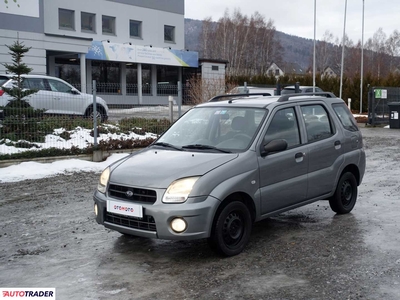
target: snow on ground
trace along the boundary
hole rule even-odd
[[[55,129],[53,134],[47,135],[44,143],[33,143],[40,147],[38,148],[34,147],[30,148],[18,148],[13,146],[9,146],[5,144],[0,144],[0,154],[7,154],[18,153],[30,150],[37,150],[46,149],[50,148],[69,149],[73,146],[77,147],[81,149],[85,148],[89,145],[94,143],[94,138],[90,134],[91,130],[78,127],[75,130],[69,131],[71,139],[66,140],[61,137],[60,138],[60,134],[65,131],[63,128]],[[150,133],[144,135],[140,135],[133,133],[127,134],[123,133],[119,134],[112,133],[102,134],[97,138],[97,143],[103,140],[116,139],[121,139],[126,140],[133,139],[137,139],[156,138],[157,135]],[[7,143],[11,142],[8,139],[6,142]]]
[[[75,172],[101,172],[106,166],[129,154],[113,154],[103,162],[91,162],[78,159],[67,159],[49,163],[25,162],[4,168],[0,168],[0,183],[11,182],[15,182],[30,179],[38,179],[53,176],[57,174],[67,174]],[[39,148],[34,147],[30,148],[19,148],[2,144],[0,146],[0,153],[7,154],[18,153],[29,150],[37,150],[51,148],[69,149],[73,146],[80,148],[85,148],[90,144],[94,144],[94,137],[90,136],[91,130],[79,127],[69,132],[71,139],[67,140],[63,139],[59,135],[66,130],[62,128],[56,129],[53,134],[47,135],[44,143],[35,143]],[[134,133],[126,134],[116,134],[109,133],[107,134],[100,134],[96,141],[115,139],[137,139],[156,138],[157,135],[150,133],[143,135],[139,135]]]
[[[16,182],[31,179],[37,179],[49,177],[59,174],[72,174],[75,172],[100,172],[112,163],[130,154],[128,152],[123,154],[112,154],[106,161],[100,162],[93,162],[77,159],[69,159],[61,160],[50,163],[24,162],[0,169],[0,183],[11,182]]]

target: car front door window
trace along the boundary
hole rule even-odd
[[[55,80],[49,79],[48,78],[48,82],[51,89],[54,92],[70,93],[71,91],[71,87],[61,82]]]
[[[277,139],[284,139],[288,144],[288,149],[300,145],[300,140],[299,129],[296,115],[293,107],[290,108],[286,108],[279,111],[275,114],[272,120],[268,129],[265,137],[265,141],[271,141]]]

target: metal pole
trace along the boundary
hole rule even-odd
[[[313,91],[315,94],[316,82],[316,0],[314,2],[314,38],[313,55]]]
[[[364,49],[364,0],[363,1],[362,20],[362,39],[361,44],[362,42],[361,49],[361,72],[360,91],[360,114],[362,114],[363,98],[363,69],[364,59],[363,55]]]
[[[169,96],[169,101],[168,99],[169,107],[169,113],[170,123],[172,124],[174,122],[173,109],[173,96]]]
[[[345,6],[344,21],[343,36],[342,47],[342,51],[341,68],[340,85],[340,94],[339,98],[342,98],[343,80],[344,59],[345,41],[345,34],[346,22],[347,4],[347,0],[345,0]]]
[[[180,81],[178,81],[178,117],[181,117],[182,113],[181,111],[182,103],[182,82]]]
[[[97,143],[97,111],[96,94],[96,89],[97,91],[96,84],[96,80],[93,80],[92,87],[93,85],[93,118],[94,136],[94,147],[96,148],[98,144]]]

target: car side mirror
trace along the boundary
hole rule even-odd
[[[81,93],[76,89],[74,88],[73,89],[72,88],[70,92],[72,93],[70,94],[78,95]]]
[[[263,143],[261,154],[262,156],[266,156],[271,153],[283,151],[287,149],[288,145],[286,140],[282,139],[278,139],[270,141],[266,144]]]

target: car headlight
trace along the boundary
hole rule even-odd
[[[108,167],[101,173],[99,181],[97,188],[99,192],[104,193],[106,192],[106,188],[109,180],[110,174],[110,168]]]
[[[188,177],[190,178],[185,178],[174,181],[168,188],[165,193],[162,200],[163,203],[182,203],[186,201],[193,187],[196,182],[200,177]]]

